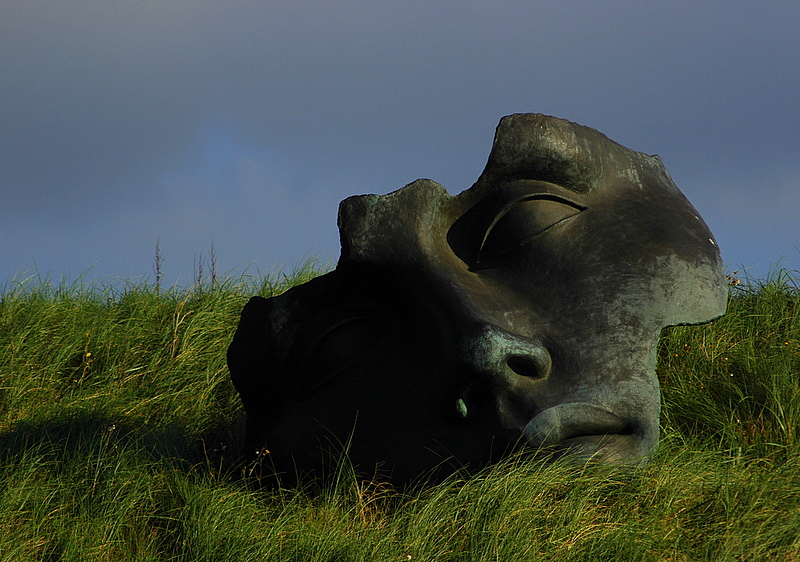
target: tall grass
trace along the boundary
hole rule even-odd
[[[35,279],[6,285],[0,301],[0,560],[248,560],[391,561],[542,560],[800,560],[800,293],[796,278],[783,271],[767,281],[732,288],[728,315],[709,325],[666,329],[658,355],[664,401],[662,445],[650,465],[637,469],[578,467],[513,457],[475,476],[457,475],[441,485],[400,492],[380,483],[360,481],[344,466],[339,479],[320,489],[254,490],[235,461],[242,433],[242,412],[225,365],[225,352],[244,304],[251,294],[274,295],[317,274],[309,267],[288,276],[224,279],[182,290],[143,283],[111,287]]]
[[[734,451],[752,458],[778,460],[797,456],[800,425],[800,288],[796,279],[784,271],[775,273],[769,281],[733,287],[727,314],[716,322],[701,326],[671,328],[664,334],[660,351],[660,368],[667,426],[684,436],[700,440],[719,449]]]

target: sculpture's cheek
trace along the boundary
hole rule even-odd
[[[506,430],[499,425],[485,386],[473,388],[478,394],[465,393],[459,396],[457,387],[448,383],[452,378],[422,340],[409,347],[407,339],[394,339],[385,343],[379,356],[371,356],[350,364],[323,391],[300,400],[282,423],[260,438],[271,452],[271,462],[282,472],[293,472],[294,466],[309,467],[320,465],[321,451],[333,451],[334,458],[344,450],[352,462],[362,467],[374,466],[378,458],[382,472],[400,480],[411,479],[442,464],[449,467],[445,472],[453,471],[449,462],[481,466],[507,453],[511,446]],[[460,400],[463,416],[458,411]]]

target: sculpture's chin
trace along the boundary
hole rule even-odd
[[[612,465],[637,465],[646,462],[649,450],[640,437],[632,435],[607,434],[605,435],[591,435],[574,437],[552,446],[553,454],[558,457],[566,457],[570,460],[581,463],[590,462],[595,462]]]

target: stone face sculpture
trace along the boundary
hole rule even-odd
[[[260,450],[279,473],[311,472],[324,464],[325,450],[345,450],[362,471],[378,470],[395,481],[446,474],[458,466],[484,467],[520,445],[584,462],[637,463],[647,458],[658,442],[660,399],[655,369],[657,341],[664,326],[707,322],[725,313],[727,290],[719,252],[707,225],[671,180],[659,158],[631,151],[592,129],[552,117],[520,113],[501,119],[486,168],[474,186],[454,197],[433,181],[421,179],[391,194],[352,196],[339,205],[341,257],[335,270],[270,300],[254,297],[246,306],[228,354],[231,376],[246,409],[246,450]]]

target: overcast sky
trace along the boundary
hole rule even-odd
[[[484,167],[498,119],[513,112],[543,112],[590,126],[634,150],[660,154],[674,180],[701,213],[719,241],[728,270],[745,268],[760,279],[780,260],[789,269],[800,269],[800,2],[535,1],[270,1],[26,0],[0,4],[0,285],[32,273],[73,278],[85,273],[103,279],[152,277],[156,243],[160,240],[164,283],[191,282],[200,253],[207,257],[213,242],[219,272],[266,272],[299,264],[309,255],[334,262],[339,252],[336,216],[338,201],[354,193],[388,193],[420,177],[433,178],[454,195],[471,186]]]

